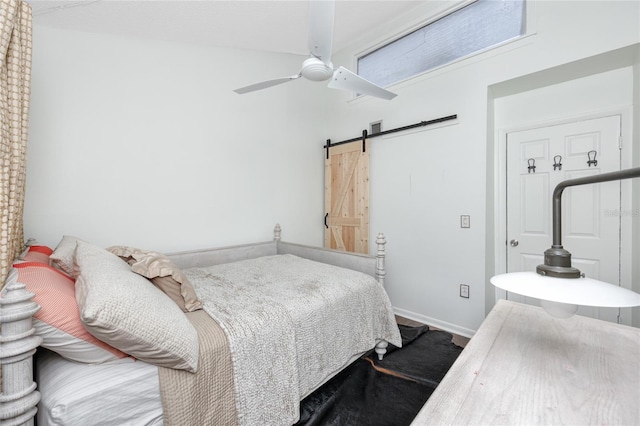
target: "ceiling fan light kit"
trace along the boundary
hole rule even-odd
[[[310,57],[303,62],[302,70],[300,74],[305,78],[309,80],[318,82],[327,80],[332,77],[333,71],[332,64],[326,64],[318,58],[314,57]]]
[[[288,82],[302,77],[308,80],[317,82],[330,80],[328,86],[330,88],[354,92],[361,95],[368,95],[388,100],[392,99],[397,95],[363,78],[341,66],[337,69],[334,69],[331,59],[335,11],[335,0],[324,1],[320,0],[311,0],[310,4],[309,27],[309,45],[310,57],[305,60],[299,73],[293,76],[266,81],[235,89],[236,93],[243,94],[263,89]]]

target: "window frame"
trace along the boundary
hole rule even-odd
[[[385,86],[385,88],[398,87],[431,74],[443,72],[454,69],[462,63],[481,56],[480,60],[487,59],[499,54],[502,50],[516,48],[524,40],[528,39],[537,33],[535,27],[535,0],[524,0],[524,30],[522,34],[485,48],[424,71]],[[452,5],[448,4],[432,13],[428,18],[422,17],[409,22],[402,31],[393,33],[387,32],[365,48],[358,50],[351,55],[351,63],[352,69],[358,69],[358,60],[363,57],[432,23],[469,5],[479,0],[462,0]],[[352,100],[363,98],[360,94],[353,94]]]

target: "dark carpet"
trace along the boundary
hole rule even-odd
[[[389,344],[388,351],[383,360],[379,361],[374,351],[367,353],[302,401],[300,420],[296,425],[375,426],[396,426],[409,425],[463,349],[451,343],[452,335],[446,332],[429,330],[428,326],[414,327],[399,325],[403,343],[402,349]]]

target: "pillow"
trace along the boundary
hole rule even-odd
[[[80,315],[76,301],[74,281],[64,273],[46,264],[35,262],[22,262],[13,264],[13,268],[17,271],[17,281],[25,285],[27,290],[35,294],[33,301],[39,304],[41,308],[34,316],[33,323],[36,334],[43,338],[42,346],[55,352],[68,359],[83,363],[100,363],[126,357],[127,355],[97,339],[86,330],[80,320]]]
[[[41,263],[49,265],[50,261],[50,256],[54,250],[46,246],[40,245],[31,245],[26,248],[25,252],[21,255],[20,259],[24,261]]]
[[[76,285],[76,297],[80,312],[80,318],[89,332],[99,339],[141,360],[160,366],[195,372],[197,368],[199,345],[196,330],[182,311],[164,294],[143,277],[132,272],[129,266],[115,255],[103,249],[82,241],[78,241],[74,258],[75,267],[77,272]]]
[[[118,256],[130,265],[132,271],[150,279],[153,284],[161,290],[177,304],[183,312],[190,312],[202,309],[202,303],[198,299],[195,291],[192,285],[187,278],[182,272],[167,256],[160,253],[141,250],[125,246],[116,246],[106,249]]]
[[[113,246],[105,249],[114,254],[120,258],[131,266],[136,260],[133,256],[134,253],[145,253],[142,250],[135,248],[127,246]]]
[[[83,241],[75,237],[65,235],[56,247],[50,257],[52,266],[63,271],[73,278],[74,276],[74,270],[73,257],[77,241]]]

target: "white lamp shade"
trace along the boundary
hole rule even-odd
[[[493,285],[504,290],[526,296],[554,302],[576,305],[603,307],[627,307],[640,306],[640,294],[625,288],[589,278],[559,278],[544,276],[534,272],[517,272],[493,276],[490,281]]]

